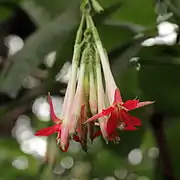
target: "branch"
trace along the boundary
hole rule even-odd
[[[161,161],[162,163],[163,175],[163,179],[166,180],[175,180],[174,174],[173,173],[173,169],[170,155],[165,135],[163,123],[164,123],[164,118],[163,114],[155,112],[151,117],[150,120],[151,125],[153,129],[155,138],[158,146],[159,148]]]

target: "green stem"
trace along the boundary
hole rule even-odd
[[[63,105],[62,110],[62,116],[64,116],[66,112],[70,105],[70,102],[68,101],[72,100],[73,97],[75,92],[75,88],[77,75],[77,71],[79,63],[81,52],[81,48],[82,48],[81,44],[83,33],[83,28],[85,19],[85,15],[83,13],[79,27],[77,31],[75,42],[73,56],[72,62],[71,77],[68,84],[67,90],[65,96]]]
[[[80,24],[77,32],[75,41],[75,45],[78,44],[78,46],[81,42],[83,33],[83,28],[85,19],[85,15],[83,12]]]

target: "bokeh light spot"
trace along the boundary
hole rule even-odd
[[[14,35],[10,35],[8,36],[7,36],[5,40],[5,44],[9,49],[9,55],[12,55],[19,51],[23,48],[24,44],[23,40],[18,36]]]
[[[149,149],[148,152],[148,157],[154,159],[158,157],[159,155],[159,149],[155,147],[153,147]]]
[[[68,156],[64,157],[61,161],[61,166],[66,169],[68,169],[72,168],[73,164],[74,166],[74,161],[72,157],[71,156]]]
[[[122,168],[115,169],[114,174],[115,174],[115,178],[116,177],[119,179],[125,179],[128,173],[128,170],[127,169],[122,167]]]
[[[53,51],[49,53],[45,58],[44,62],[47,67],[52,67],[53,66],[56,59],[56,53],[57,52]]]
[[[12,166],[20,170],[24,170],[28,168],[28,159],[24,156],[21,156],[17,157],[14,161],[13,159]]]
[[[130,163],[130,164],[134,165],[137,165],[141,163],[143,158],[143,157],[142,153],[140,149],[134,149],[131,151],[130,152],[128,155],[128,159]]]
[[[50,119],[50,114],[49,105],[47,101],[47,98],[43,97],[38,97],[40,98],[37,98],[33,104],[32,109],[33,113],[42,121],[49,121]],[[51,97],[53,102],[54,110],[57,116],[59,117],[61,112],[62,102],[62,98],[56,97]]]

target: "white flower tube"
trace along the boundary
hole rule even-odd
[[[84,16],[83,14],[79,28],[76,35],[76,39],[74,49],[72,63],[70,81],[69,79],[67,90],[65,96],[61,114],[63,118],[61,129],[61,145],[62,149],[66,149],[65,148],[68,143],[69,129],[68,125],[70,120],[70,115],[73,102],[74,98],[76,85],[77,81],[77,73],[78,67],[81,51],[81,45],[80,45],[82,38],[82,32],[84,21]]]
[[[115,90],[117,87],[117,86],[114,79],[109,65],[109,61],[107,56],[104,50],[103,46],[99,37],[98,32],[95,26],[94,25],[93,21],[91,17],[91,16],[86,17],[88,18],[89,23],[91,26],[91,28],[95,42],[97,49],[99,53],[100,58],[102,66],[105,79],[106,85],[108,96],[110,103],[113,103],[114,98],[114,94]]]
[[[98,113],[101,113],[104,108],[105,108],[105,104],[104,99],[105,98],[104,89],[102,81],[101,67],[100,64],[99,55],[97,51],[96,52],[96,69],[97,83],[97,87],[98,103]],[[106,127],[107,123],[107,117],[103,117],[98,119],[101,131],[103,136],[106,141],[107,139]]]
[[[83,53],[82,55],[80,69],[79,74],[77,87],[72,108],[72,109],[69,110],[72,111],[68,113],[70,114],[69,128],[70,126],[70,132],[68,133],[73,134],[75,131],[77,126],[77,122],[79,118],[81,112],[79,111],[81,111],[81,107],[84,95],[84,84],[83,86],[84,81],[85,69],[86,65],[86,61],[88,50],[88,48],[86,48]]]

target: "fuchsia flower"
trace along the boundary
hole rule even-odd
[[[119,141],[119,137],[116,130],[119,128],[119,129],[128,130],[136,130],[138,126],[141,126],[141,120],[129,114],[128,111],[148,105],[154,103],[150,101],[142,102],[138,102],[140,101],[136,99],[134,100],[129,100],[125,102],[122,101],[121,95],[119,89],[118,89],[112,73],[111,70],[107,53],[102,43],[96,27],[95,26],[91,16],[87,16],[87,20],[91,26],[92,33],[95,40],[95,43],[102,67],[104,77],[107,96],[107,101],[104,100],[105,103],[106,102],[106,106],[103,102],[100,108],[98,108],[102,110],[97,112],[99,113],[95,115],[86,121],[87,122],[91,122],[97,119],[100,120],[100,119],[105,117],[103,127],[101,130],[104,135],[105,139],[107,133],[107,138],[108,140]],[[99,86],[98,91],[99,92],[101,91],[98,96],[102,102],[104,97],[102,96],[103,92],[103,91],[100,90],[103,89],[100,69],[99,71],[97,67],[96,71],[98,72],[97,77],[100,79],[97,82]],[[109,108],[103,109],[108,106],[110,104]],[[102,127],[101,123],[99,127]],[[105,129],[106,133],[103,133]]]
[[[129,100],[125,102],[123,102],[121,97],[119,89],[116,89],[114,95],[114,100],[113,104],[109,107],[107,108],[102,110],[102,112],[95,115],[87,120],[87,122],[90,122],[102,117],[107,116],[109,116],[106,129],[109,139],[110,140],[116,137],[117,137],[116,129],[118,128],[126,130],[136,130],[137,128],[137,126],[141,126],[141,120],[129,114],[128,111],[145,106],[154,103],[151,101],[139,102],[139,100]]]
[[[40,130],[35,133],[36,136],[47,136],[51,135],[55,133],[57,133],[57,137],[56,140],[58,145],[60,142],[61,132],[62,120],[58,118],[55,114],[52,101],[50,94],[48,94],[48,100],[50,107],[50,116],[52,120],[52,121],[56,124],[52,126],[47,128],[44,128]],[[66,152],[69,146],[69,142],[68,142],[64,149],[59,146],[60,148],[63,152]]]
[[[88,125],[83,123],[87,120],[87,113],[86,106],[84,105],[81,106],[80,116],[78,120],[78,124],[77,126],[76,133],[72,135],[74,141],[79,142],[81,145],[83,149],[83,150],[87,152],[87,140],[88,130],[90,130],[89,132],[91,136],[91,140],[101,135],[101,133],[98,129],[98,131],[90,131],[92,130],[88,129]],[[50,98],[50,94],[48,94],[48,100],[50,107],[50,114],[52,121],[56,124],[52,126],[47,128],[44,128],[40,130],[35,133],[36,136],[47,136],[57,133],[57,139],[56,137],[57,144],[60,144],[61,135],[62,127],[62,120],[58,118],[55,114],[51,97]],[[65,152],[68,150],[69,144],[69,140],[67,144],[64,149],[60,146],[59,146],[62,151]]]
[[[118,89],[111,70],[108,58],[107,53],[103,46],[91,16],[86,14],[85,16],[83,15],[77,34],[74,48],[71,72],[71,74],[64,100],[60,119],[55,114],[50,94],[48,94],[48,100],[50,107],[50,116],[55,125],[42,129],[35,133],[36,136],[48,136],[52,134],[57,133],[56,141],[62,151],[67,151],[69,146],[69,141],[73,140],[81,144],[83,150],[87,152],[87,143],[89,138],[91,142],[97,137],[102,135],[104,139],[116,142],[119,142],[120,138],[116,129],[125,130],[135,130],[142,125],[141,120],[129,114],[129,111],[154,103],[151,101],[140,102],[136,99],[123,102],[119,89]],[[82,39],[84,23],[84,16],[88,27],[88,33],[84,33],[84,38]],[[79,68],[79,74],[77,79],[78,66]],[[98,118],[98,124],[94,122]],[[103,78],[106,82],[104,87]],[[100,71],[102,66],[103,73]],[[92,41],[88,40],[92,37]]]

